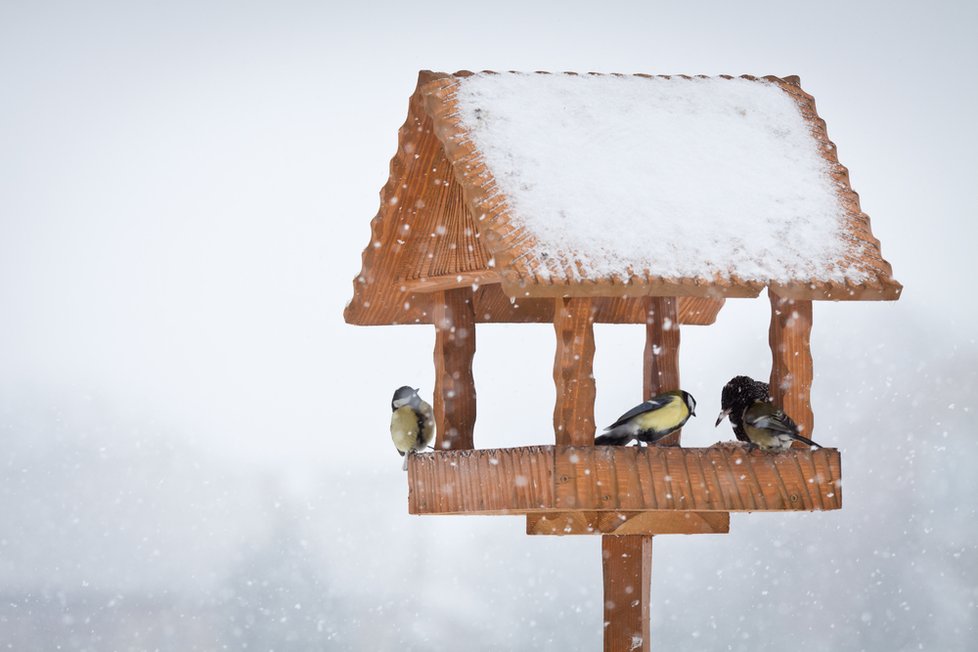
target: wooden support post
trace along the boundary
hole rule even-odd
[[[814,422],[810,396],[813,374],[813,365],[810,344],[810,336],[812,325],[812,302],[808,300],[794,300],[782,298],[768,289],[771,306],[771,317],[769,339],[773,362],[770,380],[770,392],[775,404],[796,422],[804,436],[811,438]],[[795,442],[794,447],[805,447],[801,443]]]
[[[472,364],[476,347],[473,291],[467,287],[437,292],[433,302],[433,320],[436,330],[434,354],[435,372],[434,409],[436,424],[436,450],[469,449],[474,448],[473,431],[476,414],[476,392],[472,372]]]
[[[558,298],[555,305],[554,322],[557,339],[553,377],[556,387],[556,400],[554,414],[554,422],[556,445],[592,446],[595,433],[594,404],[596,392],[593,374],[593,360],[595,345],[593,328],[594,314],[592,302],[589,298]]]
[[[602,548],[604,587],[604,652],[647,652],[651,649],[650,622],[650,591],[652,560],[652,536],[627,535],[623,536],[602,536]]]
[[[679,301],[674,297],[647,297],[646,340],[644,358],[644,367],[643,400],[647,400],[659,393],[680,389],[679,364],[678,356],[680,341],[679,321],[677,305]],[[660,445],[680,445],[680,430],[660,440]]]

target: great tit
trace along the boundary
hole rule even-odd
[[[392,413],[390,430],[392,439],[397,450],[404,457],[403,470],[407,470],[408,454],[424,450],[432,440],[435,428],[432,407],[418,396],[418,390],[407,386],[403,386],[396,390],[391,403]]]
[[[743,426],[751,446],[757,446],[764,450],[780,451],[787,450],[791,445],[792,441],[798,441],[807,445],[822,448],[822,446],[799,434],[799,428],[792,419],[770,402],[765,400],[756,400],[743,412],[742,419]]]
[[[595,445],[606,445],[623,446],[635,440],[649,444],[654,443],[682,427],[691,416],[695,416],[696,400],[688,393],[680,389],[660,394],[626,412],[601,435],[595,439]]]
[[[745,410],[755,401],[770,401],[769,390],[769,384],[745,376],[736,376],[727,383],[722,390],[721,399],[721,411],[714,426],[719,426],[725,417],[730,419],[737,440],[746,442],[750,441],[742,425],[742,417]]]

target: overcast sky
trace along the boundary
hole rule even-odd
[[[284,473],[298,485],[347,469],[398,471],[387,433],[389,393],[403,383],[432,391],[431,328],[358,328],[341,321],[406,111],[420,68],[782,75],[797,74],[817,105],[905,294],[898,303],[817,304],[814,317],[816,427],[836,446],[855,435],[841,427],[832,404],[847,388],[827,385],[829,377],[861,387],[860,405],[875,412],[894,408],[876,403],[889,376],[915,374],[927,361],[975,361],[978,135],[977,4],[972,2],[566,3],[222,3],[216,2],[4,3],[0,11],[0,385],[4,431],[16,436],[22,405],[43,404],[69,422],[138,424],[133,429],[166,434],[237,467]],[[480,400],[477,445],[509,445],[551,442],[553,333],[547,326],[480,327],[476,371]],[[683,377],[707,418],[687,429],[688,444],[707,445],[719,438],[708,419],[718,408],[719,386],[734,373],[768,374],[767,300],[729,301],[716,326],[683,329]],[[641,329],[598,329],[598,422],[604,424],[632,405],[640,392]],[[944,411],[945,397],[923,376],[914,384]],[[922,428],[936,419],[899,405]],[[974,412],[974,395],[961,399]]]

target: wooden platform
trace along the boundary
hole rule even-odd
[[[738,444],[721,444],[706,448],[656,447],[535,446],[501,449],[459,450],[412,455],[408,464],[409,510],[411,514],[523,514],[573,512],[642,512],[656,510],[703,512],[811,511],[840,509],[841,505],[841,457],[837,449],[799,450],[771,453],[756,450],[751,453]],[[583,527],[595,521],[595,517],[586,517]]]

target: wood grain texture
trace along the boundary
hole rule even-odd
[[[647,297],[646,301],[647,309],[643,375],[643,400],[648,400],[659,393],[681,389],[679,370],[679,357],[680,335],[677,301],[674,297]],[[676,446],[680,444],[681,430],[662,438],[658,444],[668,446]]]
[[[409,514],[488,514],[527,513],[553,507],[553,447],[532,446],[526,447],[499,449],[459,450],[411,455],[408,462]]]
[[[813,362],[810,345],[813,307],[811,301],[786,299],[769,290],[769,297],[771,305],[771,318],[769,332],[769,341],[772,354],[772,369],[770,379],[770,392],[775,404],[779,407],[798,424],[801,434],[809,438],[813,437],[814,419],[810,398],[813,379]],[[794,442],[795,448],[805,448],[804,443]]]
[[[371,222],[371,237],[362,255],[362,269],[353,281],[354,297],[345,310],[345,317],[349,323],[431,323],[430,297],[413,293],[404,283],[408,280],[490,270],[492,256],[474,229],[465,207],[462,189],[456,181],[451,167],[438,140],[434,135],[432,119],[424,111],[422,85],[445,75],[425,71],[419,74],[418,86],[408,103],[408,117],[398,133],[398,148],[391,162],[388,181],[381,191],[379,211]]]
[[[593,324],[594,310],[590,300],[578,298],[556,300],[554,320],[555,333],[557,338],[553,375],[556,387],[556,398],[554,412],[554,428],[556,444],[583,446],[593,442],[595,434],[594,405],[596,391],[593,373],[593,359],[595,351]]]
[[[434,353],[435,372],[434,409],[436,424],[436,450],[469,449],[474,447],[473,431],[476,418],[476,391],[472,371],[472,367],[476,346],[476,334],[472,291],[468,287],[437,292],[434,312],[436,333]]]
[[[840,508],[841,494],[838,487],[840,459],[835,449],[806,450],[794,449],[778,454],[756,451],[749,453],[738,444],[724,444],[704,449],[669,447],[557,447],[555,454],[555,500],[558,509],[591,509],[625,511],[644,510],[744,511],[818,510]],[[828,475],[810,475],[811,463],[807,459],[819,459]]]
[[[604,652],[648,652],[651,648],[650,613],[652,558],[652,536],[619,536],[607,535],[602,537],[602,561],[604,592]]]
[[[667,510],[702,512],[806,511],[839,509],[842,505],[840,453],[835,449],[791,449],[781,453],[749,452],[739,444],[720,444],[707,448],[653,447],[538,446],[517,448],[450,451],[412,455],[409,461],[410,512],[419,514],[512,513],[591,511],[625,512]]]
[[[527,515],[527,535],[588,535],[603,534],[626,535],[694,534],[720,534],[729,532],[729,512],[654,511],[629,512],[574,511],[534,513]]]

